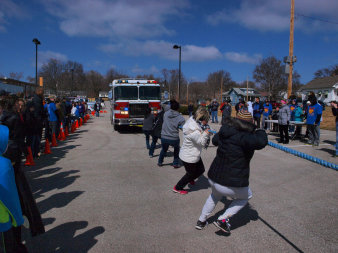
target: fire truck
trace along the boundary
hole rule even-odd
[[[112,88],[110,92],[111,102],[111,123],[114,127],[114,130],[120,130],[124,126],[142,126],[145,113],[147,108],[151,108],[151,113],[156,115],[160,112],[161,106],[161,99],[160,84],[154,80],[123,79],[118,80],[114,80],[110,85]]]

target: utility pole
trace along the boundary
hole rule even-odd
[[[246,89],[246,93],[247,97],[246,95],[247,99],[246,97],[246,102],[248,102],[248,78],[247,76],[247,80],[246,84],[247,84]]]
[[[289,61],[290,61],[289,65],[289,69],[288,86],[288,99],[291,95],[292,91],[292,83],[293,65],[293,55],[294,37],[294,0],[291,0],[291,6],[290,25],[290,32],[289,51]]]

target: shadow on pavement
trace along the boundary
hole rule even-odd
[[[190,187],[189,192],[191,192],[198,191],[203,189],[207,189],[211,186],[210,185],[208,181],[208,178],[207,178],[203,175],[199,177],[195,183],[195,185],[191,186],[193,185],[188,184],[189,189]]]
[[[98,241],[95,237],[101,234],[105,231],[104,227],[100,226],[95,227],[81,233],[76,231],[85,229],[88,225],[88,221],[75,221],[71,222],[67,222],[49,230],[44,234],[37,237],[33,240],[29,237],[26,241],[27,248],[32,252],[43,252],[41,253],[50,252],[88,252]]]
[[[142,129],[141,127],[125,126],[124,127],[120,127],[117,132],[120,134],[138,134],[143,133]]]
[[[81,191],[74,191],[72,192],[67,192],[57,193],[44,200],[39,202],[38,205],[41,215],[42,214],[54,208],[61,208],[66,206],[73,200],[83,193],[85,192]]]
[[[319,149],[330,154],[331,155],[335,155],[336,153],[336,151],[332,149],[325,148],[321,148]]]

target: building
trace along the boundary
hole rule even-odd
[[[334,76],[319,78],[314,79],[299,89],[298,93],[302,96],[302,100],[305,100],[310,92],[314,92],[316,95],[317,99],[325,103],[325,104],[329,104],[332,100],[338,101],[338,75],[337,75],[335,76]]]
[[[27,96],[28,96],[34,93],[36,86],[35,84],[30,83],[17,80],[8,78],[0,78],[0,91],[4,91],[7,93],[12,94],[16,94],[21,93],[26,95]]]
[[[233,88],[227,92],[225,92],[222,94],[222,98],[223,102],[225,99],[230,99],[232,104],[234,104],[238,103],[240,98],[244,100],[245,101],[247,100],[247,96],[249,101],[255,101],[253,100],[257,97],[261,97],[261,95],[256,89],[252,88]]]

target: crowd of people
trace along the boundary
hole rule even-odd
[[[71,132],[71,127],[76,120],[81,119],[85,121],[87,109],[85,101],[72,102],[64,98],[51,97],[44,100],[44,91],[42,87],[37,87],[34,95],[24,99],[15,95],[10,95],[3,92],[0,97],[0,162],[1,166],[0,181],[0,228],[1,236],[0,249],[6,252],[27,252],[26,246],[22,243],[21,232],[21,228],[24,222],[23,216],[27,218],[32,237],[46,232],[42,220],[22,165],[22,161],[23,155],[38,159],[41,155],[43,146],[41,142],[44,132],[45,142],[51,141],[57,145],[57,141],[60,140],[60,131],[67,131]]]
[[[214,225],[224,232],[230,233],[230,219],[244,207],[252,195],[249,185],[250,161],[253,157],[254,151],[264,148],[268,142],[267,136],[264,130],[257,128],[253,123],[253,119],[250,113],[241,110],[234,119],[230,115],[222,118],[221,127],[220,131],[216,134],[210,127],[208,123],[211,115],[213,122],[217,123],[217,118],[212,112],[217,111],[219,106],[216,100],[209,114],[209,108],[201,106],[186,120],[178,111],[179,107],[179,103],[175,100],[171,100],[169,105],[164,105],[161,111],[156,117],[149,111],[146,112],[143,126],[143,130],[146,137],[146,146],[149,150],[149,156],[153,157],[156,144],[159,138],[161,139],[161,149],[158,160],[158,166],[162,168],[164,159],[170,145],[174,150],[172,166],[177,169],[182,162],[186,173],[173,187],[172,191],[185,196],[189,192],[183,189],[189,184],[191,186],[195,185],[196,181],[205,171],[205,167],[201,157],[202,150],[208,147],[212,134],[215,134],[211,142],[218,147],[215,157],[208,172],[209,182],[212,190],[203,207],[195,228],[201,230],[207,225],[207,217],[211,214],[215,207],[223,196],[234,199],[223,214],[219,216]],[[181,129],[183,133],[183,143],[181,148],[179,133]],[[152,143],[150,146],[150,136],[152,136]]]

